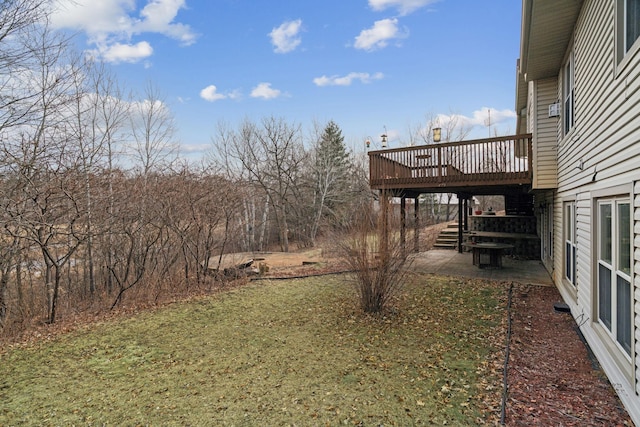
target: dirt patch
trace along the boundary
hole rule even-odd
[[[302,266],[304,262],[320,262],[324,260],[321,249],[305,250],[307,251],[285,253],[283,252],[243,252],[227,254],[223,255],[220,269],[230,268],[252,260],[256,264],[262,262],[273,268],[283,267]],[[212,258],[209,264],[216,269],[218,265],[218,258]]]
[[[290,275],[295,273],[300,274],[310,270],[318,272],[343,271],[347,268],[346,263],[333,253],[329,253],[324,248],[314,248],[287,253],[274,251],[270,252],[240,252],[223,255],[219,269],[222,270],[236,267],[252,261],[252,267],[258,268],[259,264],[265,264],[268,268],[268,275],[272,276],[281,274]],[[456,221],[427,226],[420,230],[419,239],[420,251],[431,250],[440,232]],[[218,270],[219,257],[212,257],[209,264],[212,270]],[[410,232],[407,241],[407,247],[413,249],[413,237]]]
[[[221,264],[221,270],[233,268],[251,262],[251,270],[253,274],[260,272],[262,277],[286,277],[319,274],[346,270],[346,264],[341,260],[334,256],[328,256],[322,248],[314,248],[312,249],[286,253],[284,252],[247,252],[228,254],[224,255]],[[219,259],[215,258],[211,260],[210,265],[217,267]]]

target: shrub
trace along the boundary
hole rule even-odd
[[[340,254],[355,273],[355,286],[361,307],[366,313],[378,313],[383,311],[400,289],[403,283],[408,259],[406,250],[401,240],[398,227],[400,222],[398,218],[391,213],[390,198],[384,193],[380,196],[379,208],[376,210],[376,203],[372,201],[363,205],[356,213],[354,223],[349,228],[346,238],[337,239]]]

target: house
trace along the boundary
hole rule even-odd
[[[404,199],[415,198],[413,217],[418,218],[420,204],[415,202],[424,193],[455,193],[458,200],[458,248],[460,252],[468,222],[468,204],[474,195],[504,195],[507,215],[499,221],[523,225],[525,232],[514,229],[499,233],[501,239],[538,252],[589,345],[634,422],[640,424],[640,0],[523,0],[520,58],[518,62],[516,92],[517,135],[477,140],[440,143],[369,152],[370,186],[388,196],[402,198],[402,215],[407,215]],[[418,243],[418,221],[414,221],[414,241]],[[498,221],[498,217],[486,217],[485,222]]]
[[[518,65],[516,99],[519,132],[532,134],[532,192],[538,233],[541,239],[541,257],[584,336],[635,423],[640,426],[640,42],[640,0],[523,0],[520,56]]]

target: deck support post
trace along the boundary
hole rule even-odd
[[[381,212],[381,216],[382,240],[380,248],[380,252],[382,259],[383,265],[387,262],[389,254],[389,226],[388,221],[389,223],[390,196],[388,190],[380,190]]]
[[[400,210],[401,222],[400,232],[401,248],[403,253],[406,253],[406,199],[403,195],[401,198]]]
[[[463,216],[464,220],[463,229],[466,233],[469,230],[468,225],[469,201],[470,199],[467,197],[465,197],[463,202],[463,209],[464,213]]]
[[[457,194],[458,202],[458,252],[461,253],[463,252],[463,245],[462,247],[463,239],[463,226],[464,220],[463,216],[464,214],[463,203],[461,194]]]
[[[414,252],[419,252],[419,231],[420,227],[419,214],[419,199],[417,195],[414,199]]]

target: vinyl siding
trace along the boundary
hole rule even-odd
[[[606,109],[614,103],[610,96],[611,86],[613,82],[613,72],[615,48],[614,41],[614,15],[612,2],[593,1],[586,2],[576,27],[573,44],[575,63],[575,83],[574,87],[575,97],[574,111],[575,125],[566,136],[561,136],[558,154],[559,182],[565,189],[577,187],[588,183],[595,170],[600,170],[602,166],[599,156],[609,144],[610,139],[606,132],[609,128],[603,126],[603,121],[607,119]],[[563,81],[557,89],[561,100]],[[583,170],[576,168],[581,160],[583,166]]]
[[[640,376],[640,180],[640,67],[640,49],[633,50],[619,64],[616,57],[616,36],[615,1],[585,0],[574,31],[572,46],[575,60],[574,109],[575,125],[567,135],[563,135],[561,121],[556,128],[558,145],[558,187],[555,205],[554,279],[565,300],[569,305],[586,338],[634,421],[640,423],[640,401],[638,383]],[[633,207],[633,269],[632,273],[633,293],[634,336],[632,362],[628,362],[602,332],[597,319],[595,273],[595,245],[597,241],[595,222],[595,202],[600,195],[630,194]],[[576,200],[577,214],[577,290],[571,290],[563,280],[564,244],[563,202],[571,199]],[[557,98],[562,99],[562,70],[558,70]]]
[[[534,153],[533,164],[534,164],[533,189],[551,189],[557,187],[557,178],[558,174],[557,163],[557,135],[558,117],[548,117],[548,111],[549,105],[557,102],[557,78],[535,81],[534,91],[535,111],[536,118],[533,141],[533,149]]]
[[[554,253],[553,262],[554,262],[552,278],[559,288],[563,295],[568,295],[572,297],[572,300],[575,300],[575,292],[570,288],[568,289],[569,293],[567,294],[564,293],[563,279],[564,273],[564,220],[564,204],[565,200],[557,194],[554,203]],[[568,297],[563,299],[568,301]]]
[[[535,82],[529,82],[528,85],[527,109],[527,132],[532,134],[535,124],[535,112],[533,107],[534,97],[534,92]]]
[[[593,231],[591,213],[591,195],[587,192],[579,194],[576,200],[577,250],[576,274],[577,282],[578,301],[581,306],[580,313],[586,313],[588,317],[592,310],[592,296],[594,288],[592,285],[592,235]]]
[[[633,244],[634,248],[633,253],[633,274],[634,296],[634,312],[635,338],[636,354],[640,353],[640,270],[640,181],[636,181],[634,187],[633,210],[633,231],[634,235]],[[639,389],[638,380],[640,377],[640,357],[636,356],[635,360],[636,382],[635,386],[637,391]]]
[[[592,237],[591,214],[591,195],[587,192],[581,193],[559,193],[555,203],[557,207],[554,218],[555,224],[554,234],[555,244],[554,268],[557,273],[554,278],[555,282],[563,292],[563,296],[570,296],[573,304],[581,305],[579,312],[588,315],[591,301],[591,245]],[[578,250],[576,264],[577,289],[571,284],[564,281],[565,243],[564,204],[569,201],[574,201],[576,212],[576,241]]]
[[[571,132],[561,140],[558,154],[559,184],[564,190],[586,186],[604,187],[598,184],[611,179],[610,185],[616,185],[613,181],[618,177],[624,182],[622,175],[637,169],[640,152],[640,128],[637,118],[640,114],[638,89],[640,77],[636,69],[637,59],[628,62],[623,70],[616,77],[614,2],[588,1],[577,24],[574,42],[575,62],[575,125]],[[576,168],[581,159],[584,166],[582,170]]]

